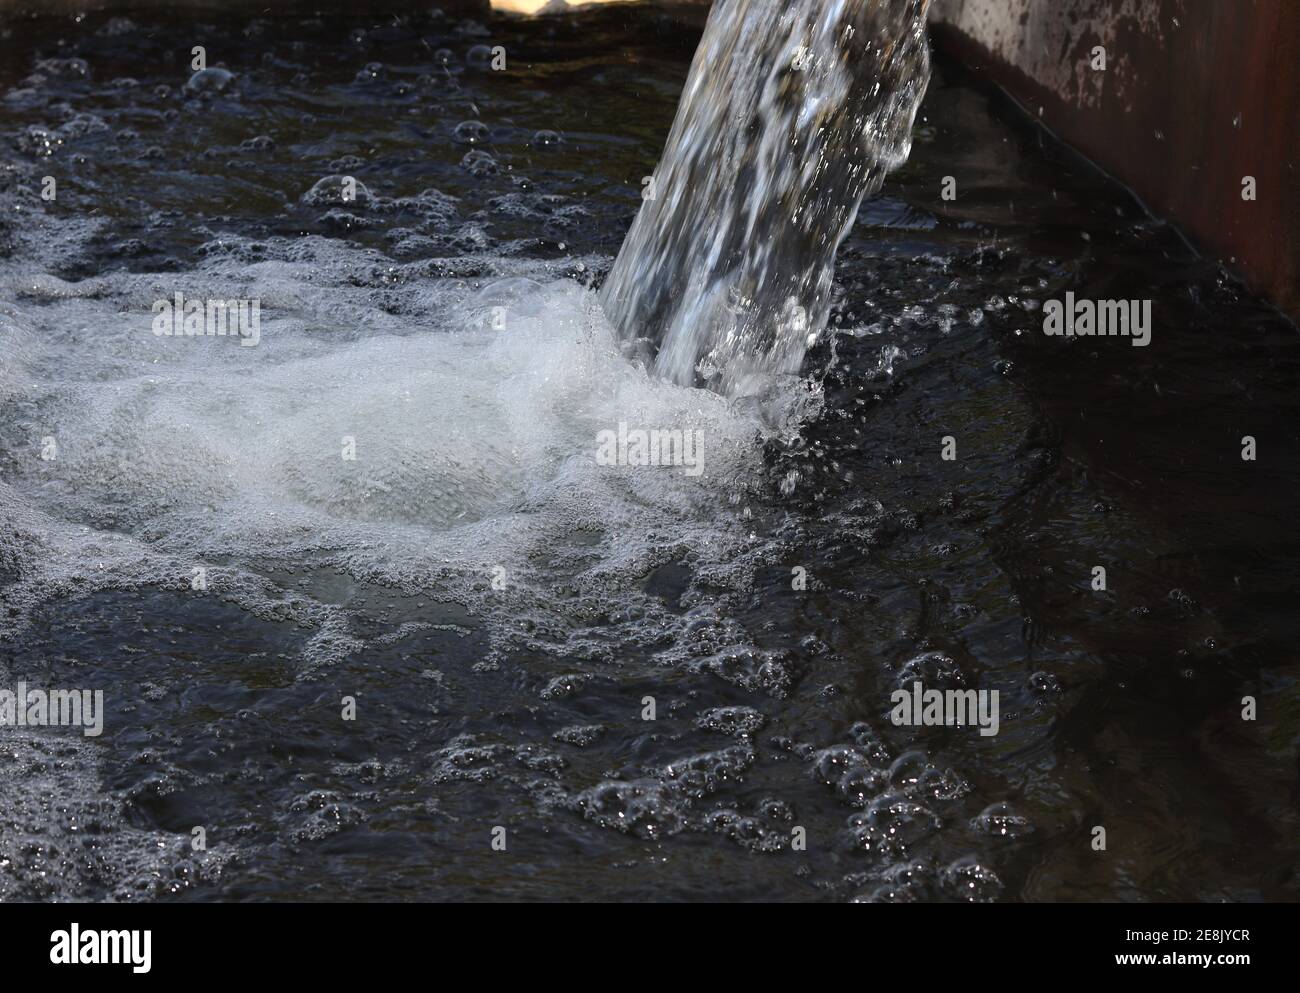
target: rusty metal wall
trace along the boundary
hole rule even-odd
[[[936,0],[931,10],[935,43],[1010,92],[1060,136],[1134,189],[1155,213],[1171,218],[1204,250],[1244,276],[1249,284],[1295,317],[1300,317],[1300,8],[1300,0]],[[1096,45],[1106,48],[1106,71],[1090,68]],[[1242,199],[1245,176],[1255,177],[1257,200]]]

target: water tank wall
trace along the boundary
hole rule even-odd
[[[1010,92],[1053,131],[1134,189],[1155,213],[1173,219],[1201,249],[1243,275],[1249,284],[1295,317],[1300,315],[1300,76],[1300,3],[1295,0],[935,0],[931,12],[935,43]],[[1254,178],[1255,201],[1242,198],[1247,177]],[[1093,68],[1098,48],[1105,48],[1105,70]]]

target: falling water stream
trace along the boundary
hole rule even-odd
[[[1300,486],[1300,352],[1293,329],[1116,186],[950,63],[927,64],[919,3],[721,3],[704,34],[669,10],[618,4],[530,19],[456,3],[399,15],[108,11],[0,23],[0,684],[103,691],[103,734],[40,726],[0,728],[0,900],[566,899],[781,900],[1295,899],[1300,859],[1294,742],[1297,551],[1287,539]],[[1042,335],[1042,302],[1066,294],[1153,300],[1151,346]],[[1000,732],[893,724],[890,694],[915,682],[1001,692]],[[259,301],[259,339],[156,333],[159,304],[182,299]],[[673,429],[703,439],[698,467],[600,464],[597,438],[622,426]],[[1243,485],[1236,445],[1250,432],[1266,452]],[[1113,838],[1104,860],[1088,844],[1099,822]],[[1239,720],[1245,694],[1259,700],[1259,721]],[[1109,590],[1092,590],[1093,566],[1108,567]]]
[[[601,293],[605,312],[626,337],[647,340],[656,351],[655,373],[680,384],[710,383],[728,394],[761,392],[774,376],[798,373],[809,340],[824,326],[829,311],[836,251],[853,224],[863,197],[879,189],[887,172],[907,161],[913,121],[928,80],[927,0],[723,0],[712,7],[658,169],[643,181],[644,202]]]

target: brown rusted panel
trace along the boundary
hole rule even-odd
[[[1250,285],[1295,317],[1300,317],[1300,201],[1297,197],[1300,161],[1300,0],[935,0],[932,13],[935,43],[1007,89],[1059,135],[1134,189],[1155,212],[1174,221],[1204,250],[1244,276]],[[1242,197],[1244,176],[1255,177],[1258,199],[1251,203]],[[1107,70],[1091,68],[1094,45],[1106,48]]]

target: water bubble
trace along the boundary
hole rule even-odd
[[[383,78],[384,74],[384,67],[382,63],[372,62],[362,68],[355,76],[355,81],[361,83],[375,82]]]
[[[289,811],[303,816],[297,819],[294,827],[289,834],[295,842],[316,841],[365,821],[365,815],[360,809],[346,802],[335,792],[323,790],[317,790],[294,798],[289,805]]]
[[[701,729],[714,731],[734,737],[745,738],[752,736],[762,729],[766,722],[766,717],[760,712],[751,708],[742,706],[712,708],[700,714],[696,721],[696,726]]]
[[[501,771],[501,760],[507,756],[509,749],[501,744],[485,745],[475,744],[475,736],[465,735],[453,739],[447,746],[432,755],[430,779],[435,783],[462,782],[483,783],[497,778]]]
[[[705,819],[705,824],[716,833],[733,841],[751,851],[767,852],[780,851],[786,847],[788,836],[785,830],[774,830],[758,818],[744,815],[733,809],[723,809],[711,812]]]
[[[1031,675],[1029,682],[1030,687],[1037,693],[1060,693],[1063,689],[1058,677],[1050,672],[1038,671]]]
[[[837,792],[853,807],[864,807],[872,797],[881,792],[889,786],[888,775],[881,770],[863,766],[856,766],[847,771],[836,786]]]
[[[849,734],[860,751],[875,765],[887,765],[890,761],[890,750],[878,733],[865,722],[860,721],[854,723],[849,730]]]
[[[675,793],[663,784],[652,780],[641,780],[633,782],[605,782],[584,792],[577,797],[576,805],[584,817],[602,826],[647,839],[658,839],[678,833],[686,827],[686,821],[682,802]]]
[[[78,113],[59,127],[59,132],[68,138],[77,138],[108,130],[109,126],[100,118],[92,114]]]
[[[444,48],[440,48],[434,54],[434,62],[440,65],[449,66],[455,62],[455,58],[454,54],[451,50]]]
[[[965,685],[965,677],[957,663],[951,658],[939,652],[926,652],[908,661],[900,671],[896,679],[897,688],[910,690],[913,684],[919,682],[926,688],[951,689],[959,688]]]
[[[465,19],[458,24],[455,29],[455,34],[461,37],[467,38],[472,37],[487,37],[490,33],[485,25],[479,22],[469,19]]]
[[[562,140],[560,135],[556,132],[552,130],[540,130],[533,136],[532,143],[533,147],[552,147],[559,144]]]
[[[940,820],[929,808],[898,793],[886,793],[874,799],[866,811],[848,818],[849,829],[857,847],[866,852],[890,855],[905,854],[907,849],[939,829]]]
[[[210,67],[198,71],[193,74],[184,86],[185,95],[209,98],[224,93],[230,88],[235,78],[234,74],[224,68]]]
[[[814,757],[814,778],[825,785],[836,786],[847,772],[870,765],[864,754],[849,746],[835,746],[817,752]]]
[[[557,700],[569,697],[593,679],[590,675],[578,673],[554,677],[542,690],[539,695],[545,700]]]
[[[466,63],[476,68],[484,68],[489,64],[492,57],[492,50],[487,45],[479,44],[471,47],[466,56]]]
[[[1017,813],[1006,803],[996,803],[985,808],[971,823],[973,828],[981,833],[1013,839],[1027,836],[1034,831],[1028,819]]]
[[[973,787],[950,768],[943,770],[931,765],[920,774],[914,787],[911,792],[916,795],[942,801],[954,800],[970,792]]]
[[[739,781],[756,759],[753,749],[746,745],[737,745],[723,750],[691,756],[674,762],[663,769],[662,777],[680,792],[693,799],[699,799],[716,792],[725,784]]]
[[[940,878],[943,889],[955,898],[972,902],[988,902],[996,899],[1003,889],[1003,885],[997,875],[989,868],[983,865],[973,855],[959,858],[941,871]]]
[[[58,134],[43,127],[32,125],[19,135],[17,142],[19,148],[22,152],[40,157],[48,157],[53,155],[58,148],[62,146],[63,140]]]
[[[119,37],[130,33],[136,29],[136,25],[130,19],[123,17],[112,17],[99,32],[102,35],[108,37]]]
[[[581,748],[588,747],[604,737],[607,729],[602,725],[570,726],[552,734],[554,740]]]
[[[52,58],[38,60],[36,64],[37,72],[49,77],[73,80],[89,80],[92,76],[90,68],[85,59],[74,58]]]
[[[918,785],[924,772],[931,767],[928,758],[924,752],[919,750],[912,750],[902,754],[891,765],[889,771],[890,782],[897,789],[906,791]]]
[[[300,199],[303,203],[311,205],[330,205],[351,203],[366,204],[372,201],[372,194],[364,184],[352,177],[335,174],[324,177],[315,183],[311,189],[304,193]],[[355,197],[351,196],[355,187]]]
[[[495,159],[485,151],[475,149],[467,153],[461,160],[461,166],[477,178],[497,173],[499,168]]]
[[[934,884],[934,870],[922,861],[898,863],[887,868],[881,875],[883,882],[869,896],[856,898],[854,902],[893,903],[911,903],[931,899],[931,890]]]
[[[487,141],[491,135],[488,127],[480,121],[474,120],[466,120],[457,125],[454,131],[454,139],[458,142],[464,144],[477,144]]]
[[[558,777],[568,764],[564,757],[554,752],[540,749],[536,745],[526,744],[515,749],[515,761],[523,767],[532,771],[543,773],[553,777]]]

